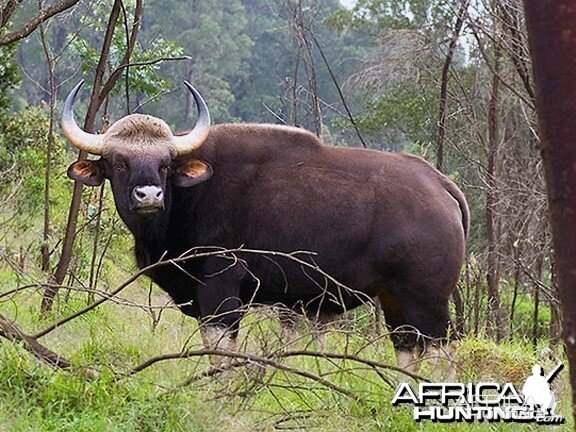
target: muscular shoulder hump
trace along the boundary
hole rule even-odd
[[[258,142],[269,145],[304,147],[322,147],[323,143],[317,136],[307,130],[296,127],[272,124],[264,124],[243,123],[239,124],[222,124],[213,126],[211,133],[218,135],[219,139],[227,138],[239,141],[249,140],[255,143]]]

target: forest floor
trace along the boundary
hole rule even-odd
[[[469,430],[473,431],[566,430],[572,427],[568,373],[564,369],[552,385],[558,404],[555,413],[566,416],[566,424],[558,426],[540,426],[517,423],[451,423],[415,422],[412,418],[412,406],[394,407],[391,402],[402,374],[382,368],[375,369],[362,362],[300,355],[280,359],[269,354],[290,351],[317,351],[317,344],[307,334],[292,347],[282,347],[279,324],[268,309],[255,310],[244,319],[240,336],[242,353],[274,359],[267,364],[250,359],[247,364],[215,374],[206,356],[171,359],[157,363],[133,375],[126,374],[137,365],[157,355],[202,349],[197,323],[174,309],[154,309],[156,317],[137,304],[164,306],[167,298],[155,289],[150,297],[148,287],[135,284],[123,291],[119,302],[108,302],[42,337],[39,341],[81,368],[80,372],[56,370],[38,360],[20,346],[0,339],[0,432],[23,431],[272,431],[277,430],[354,431]],[[468,336],[461,341],[455,358],[460,382],[512,382],[519,391],[535,363],[541,364],[548,373],[555,365],[556,359],[542,358],[540,352],[545,345],[535,350],[529,342],[520,338],[496,344],[483,337]],[[325,349],[327,353],[347,354],[389,365],[395,365],[395,357],[389,338],[375,330],[372,313],[364,309],[355,313],[353,319],[336,327],[327,335]],[[0,312],[19,323],[30,334],[86,306],[86,294],[70,293],[61,292],[54,312],[41,317],[38,311],[40,300],[38,293],[31,292],[0,303]],[[97,377],[87,380],[82,370],[92,370]],[[425,364],[420,373],[425,376],[431,372]],[[327,388],[323,380],[329,381],[334,388]]]

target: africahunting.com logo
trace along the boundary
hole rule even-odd
[[[532,375],[528,377],[520,393],[512,383],[479,382],[466,384],[462,383],[420,383],[414,391],[407,382],[400,384],[392,401],[393,406],[413,405],[413,417],[415,421],[429,420],[435,422],[471,422],[475,421],[500,422],[534,422],[538,424],[559,424],[564,423],[565,417],[554,414],[557,403],[555,396],[550,387],[551,383],[564,367],[560,362],[546,377],[541,366],[536,364],[532,369]]]

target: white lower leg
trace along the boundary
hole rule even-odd
[[[276,311],[281,325],[281,341],[283,346],[289,346],[295,344],[301,338],[298,329],[298,321],[300,317],[292,311],[283,307]]]
[[[413,374],[417,374],[420,368],[420,361],[417,354],[419,350],[415,347],[410,349],[396,349],[395,352],[398,366],[408,372]]]
[[[205,348],[210,349],[214,349],[226,351],[236,351],[236,338],[232,336],[231,332],[226,327],[206,325],[200,327],[200,331]],[[217,366],[223,366],[231,362],[231,357],[228,357],[216,355],[210,355],[209,357],[212,365]]]
[[[316,344],[317,350],[320,352],[324,352],[326,348],[326,333],[327,331],[323,328],[319,329],[317,328],[313,330],[313,338]]]
[[[329,331],[330,325],[336,321],[338,317],[338,314],[328,313],[319,313],[315,318],[310,321],[312,334],[313,339],[316,344],[318,351],[325,351],[326,347],[326,335]]]

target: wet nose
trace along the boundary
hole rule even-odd
[[[137,186],[133,189],[132,193],[132,197],[135,203],[137,208],[142,208],[146,207],[153,208],[159,208],[163,207],[163,192],[161,188],[157,186],[149,185],[144,186]]]

